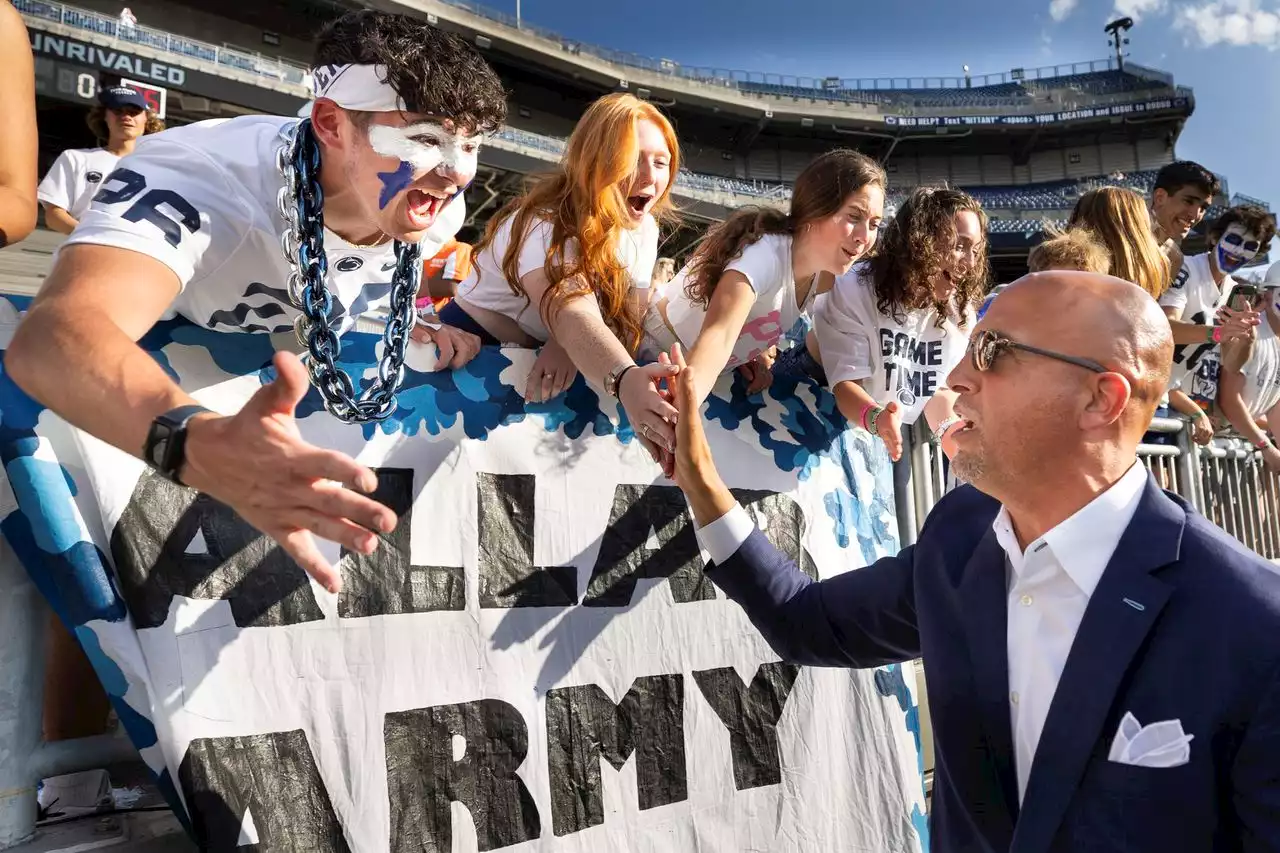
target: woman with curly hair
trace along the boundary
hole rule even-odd
[[[507,204],[489,223],[484,237],[473,252],[473,271],[440,315],[441,322],[478,335],[484,344],[504,343],[543,348],[527,381],[525,396],[531,402],[546,401],[565,390],[579,371],[621,402],[634,429],[656,460],[658,445],[673,450],[675,410],[658,391],[655,383],[675,370],[658,364],[638,366],[632,356],[641,338],[641,320],[657,256],[660,219],[671,214],[670,188],[679,167],[679,146],[671,124],[656,107],[629,94],[615,93],[595,101],[575,126],[558,169],[536,180],[526,194]]]
[[[74,230],[104,180],[115,168],[121,158],[133,152],[137,141],[143,135],[157,133],[165,129],[165,124],[148,106],[141,92],[123,85],[102,88],[98,95],[99,104],[92,108],[86,118],[86,122],[102,147],[94,149],[71,149],[61,153],[39,186],[38,198],[45,210],[46,225],[51,229],[67,235]]]
[[[690,261],[665,288],[667,296],[651,305],[646,318],[646,349],[656,356],[678,342],[689,355],[686,382],[693,382],[702,401],[722,371],[737,368],[747,376],[752,394],[768,386],[770,379],[770,355],[778,343],[809,312],[818,294],[830,288],[833,281],[874,246],[882,217],[887,179],[883,168],[867,157],[851,150],[833,150],[812,161],[796,179],[788,213],[769,208],[741,208],[705,236]]]
[[[810,373],[831,387],[839,408],[848,421],[880,437],[895,462],[902,455],[901,425],[914,423],[922,412],[948,457],[952,449],[950,432],[961,423],[953,411],[955,395],[944,387],[948,374],[963,356],[988,277],[985,212],[974,198],[956,189],[922,188],[912,191],[889,224],[877,255],[838,279],[815,313],[815,328],[806,341]]]

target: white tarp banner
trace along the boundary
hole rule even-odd
[[[0,388],[0,447],[17,504],[0,526],[32,575],[84,644],[141,754],[188,811],[196,837],[211,850],[352,851],[910,851],[921,849],[924,826],[915,686],[909,666],[872,671],[821,670],[782,665],[736,606],[708,582],[683,497],[641,450],[613,404],[580,380],[553,404],[525,407],[519,398],[533,353],[488,349],[465,370],[430,375],[428,349],[414,346],[397,416],[375,427],[344,426],[320,409],[313,391],[299,409],[301,432],[312,443],[345,451],[379,472],[381,497],[402,519],[372,558],[324,550],[343,569],[344,591],[333,596],[312,583],[290,559],[221,504],[155,476],[135,459],[73,430],[23,397],[5,377]],[[844,430],[830,397],[812,386],[781,383],[763,397],[746,397],[740,380],[725,379],[707,403],[709,437],[720,469],[777,545],[820,576],[851,570],[896,548],[890,471],[882,447]],[[216,334],[177,322],[160,325],[143,343],[205,406],[232,413],[269,377],[270,340],[263,336]],[[368,376],[376,339],[352,334],[344,341],[343,364]]]

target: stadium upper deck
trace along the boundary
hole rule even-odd
[[[1041,219],[1060,219],[1081,191],[1106,182],[1148,190],[1155,169],[1171,160],[1181,126],[1194,109],[1194,96],[1165,73],[1127,63],[1123,72],[1108,60],[959,78],[802,78],[727,69],[699,68],[575,42],[465,0],[387,0],[387,4],[413,10],[479,44],[511,91],[510,127],[488,149],[488,167],[518,173],[546,167],[586,105],[604,92],[626,89],[661,104],[679,128],[687,168],[677,183],[688,210],[710,219],[747,201],[784,201],[789,182],[813,156],[836,145],[852,145],[883,160],[898,191],[919,184],[946,183],[971,189],[998,218],[992,232],[1038,231]],[[203,117],[199,110],[221,91],[215,80],[248,84],[273,99],[222,96],[222,112],[209,107],[207,115],[234,114],[236,103],[256,110],[291,111],[306,97],[308,38],[321,21],[345,7],[331,0],[271,0],[212,12],[196,0],[132,0],[142,26],[121,26],[118,0],[77,0],[90,9],[38,0],[14,0],[28,22],[37,55],[109,71],[137,69],[149,57],[185,69],[186,86],[173,82],[172,103],[197,106],[174,115],[178,123]],[[272,44],[266,53],[239,47],[256,39]],[[80,53],[67,57],[77,39]]]

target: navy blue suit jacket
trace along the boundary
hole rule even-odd
[[[1006,564],[991,526],[1000,505],[967,485],[947,494],[930,514],[915,546],[867,567],[815,583],[755,531],[732,558],[707,573],[741,607],[783,660],[805,665],[871,667],[922,657],[926,672],[936,755],[931,820],[932,850],[1043,853],[1050,851],[1280,851],[1280,578],[1268,564],[1149,480],[1140,504],[1088,604],[1051,705],[1019,809],[1009,709]],[[1143,725],[1176,718],[1191,735],[1190,762],[1175,768],[1146,768],[1110,762],[1107,752],[1127,710]]]

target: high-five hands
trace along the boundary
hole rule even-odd
[[[391,532],[398,521],[393,511],[369,497],[378,484],[374,472],[341,452],[316,447],[303,440],[294,417],[295,407],[309,389],[308,373],[295,355],[277,352],[274,361],[278,378],[258,390],[235,416],[199,416],[188,427],[185,464],[180,474],[185,483],[227,504],[249,523],[276,541],[319,584],[335,594],[341,587],[340,575],[318,550],[313,536],[336,542],[353,551],[371,555],[378,545],[377,533]]]

